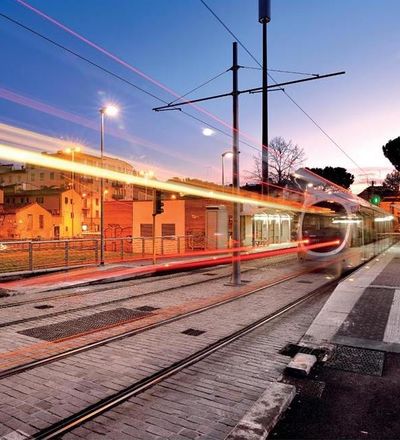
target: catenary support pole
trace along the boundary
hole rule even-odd
[[[239,120],[238,116],[239,112],[238,91],[238,71],[239,67],[238,63],[237,42],[233,42],[233,63],[232,67],[233,85],[232,93],[233,99],[233,146],[232,150],[233,154],[232,169],[232,180],[234,193],[239,193]],[[240,247],[240,203],[234,202],[233,205],[233,244],[234,248]],[[241,285],[240,255],[239,251],[233,252],[232,275],[232,283],[235,285]]]
[[[262,23],[263,42],[262,53],[262,176],[261,189],[264,194],[264,185],[266,185],[267,193],[269,192],[268,179],[269,179],[268,160],[268,92],[267,49],[267,25],[271,18],[271,0],[259,0],[259,22]]]

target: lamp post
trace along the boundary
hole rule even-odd
[[[144,171],[146,170],[141,170],[140,169],[139,174],[142,178],[143,176],[146,181],[150,178],[151,180],[154,176],[154,172],[152,170]],[[145,199],[147,202],[148,189],[146,184],[145,189]]]
[[[107,105],[99,109],[100,115],[100,138],[101,168],[103,168],[104,163],[104,125],[105,115],[113,117],[118,114],[119,110],[116,106],[112,105]],[[104,201],[104,179],[103,174],[100,180],[100,246],[100,266],[104,265]]]
[[[227,157],[233,157],[233,153],[231,151],[227,151],[223,153],[222,152],[221,158],[222,172],[222,176],[221,182],[222,180],[222,185],[224,188],[225,184],[225,180],[224,163],[224,158]]]
[[[81,148],[79,147],[72,147],[64,149],[66,150],[63,151],[68,154],[71,154],[71,158],[73,164],[74,163],[75,153],[77,153],[81,151]],[[75,173],[73,169],[71,172],[71,179],[72,189],[75,189]]]
[[[75,189],[75,178],[74,165],[75,153],[77,153],[81,151],[81,147],[69,147],[63,151],[67,154],[71,154],[72,165],[71,178],[71,186],[74,191]],[[71,213],[72,220],[71,223],[71,233],[73,239],[74,237],[74,225],[75,221],[74,204],[74,197],[72,198]]]

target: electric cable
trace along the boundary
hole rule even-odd
[[[0,12],[0,16],[9,21],[42,39],[55,46],[75,56],[81,60],[95,67],[121,81],[131,86],[165,105],[172,104],[154,94],[138,86],[130,81],[119,75],[85,57],[63,45],[16,20]],[[180,112],[222,134],[231,138],[233,135],[228,133],[223,130],[216,127],[212,124],[183,110]],[[203,86],[230,70],[228,69],[221,73],[179,98],[176,100],[180,99],[193,91]],[[258,148],[242,140],[239,141],[243,144],[258,151]]]
[[[282,91],[292,103],[296,105],[296,106],[334,145],[359,169],[362,171],[364,171],[362,167],[327,133],[300,105],[284,90]],[[238,43],[249,56],[254,60],[256,64],[262,68],[261,63],[257,59],[231,30],[212,9],[208,6],[204,0],[200,0],[200,1],[227,31]],[[276,84],[278,83],[271,75],[267,73],[268,77]]]

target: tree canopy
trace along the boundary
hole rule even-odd
[[[324,168],[308,168],[309,170],[322,177],[347,189],[349,188],[354,181],[354,175],[348,172],[345,168],[339,167],[333,167],[327,166]]]
[[[383,152],[385,156],[393,165],[397,171],[400,171],[400,137],[388,141],[382,148]]]
[[[268,156],[269,180],[280,186],[284,186],[290,179],[290,175],[305,161],[305,154],[303,148],[293,143],[291,140],[287,141],[281,137],[275,137],[269,141]],[[254,169],[251,171],[247,171],[248,178],[258,183],[262,182],[262,158],[260,153],[259,155],[254,157]]]
[[[391,173],[387,174],[385,179],[382,184],[383,187],[390,192],[390,195],[396,195],[399,193],[400,181],[400,172],[396,170],[395,170]]]

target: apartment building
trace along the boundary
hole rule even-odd
[[[4,194],[4,210],[11,213],[16,213],[22,208],[36,204],[46,210],[53,218],[52,225],[52,229],[48,234],[46,231],[46,237],[57,238],[69,238],[82,236],[84,232],[83,204],[81,195],[71,189],[66,190],[55,188],[49,188],[37,190],[19,190],[18,187],[5,187]],[[99,216],[96,221],[99,222]]]

